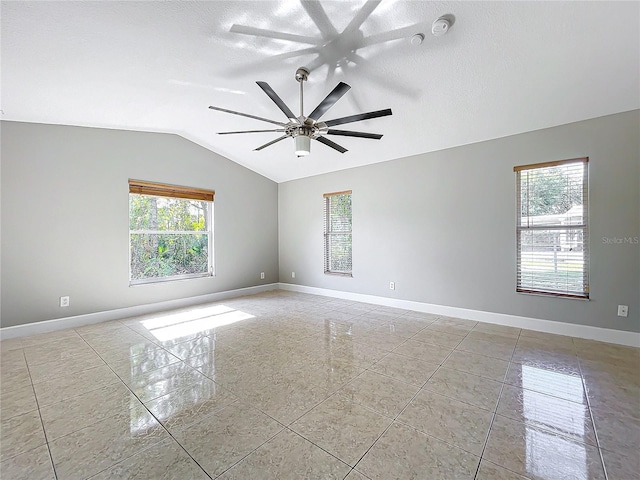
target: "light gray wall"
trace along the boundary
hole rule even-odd
[[[50,319],[200,295],[278,281],[277,184],[255,173],[176,135],[10,122],[2,122],[1,168],[2,206],[1,294],[3,327]],[[212,189],[216,191],[214,207],[215,277],[130,287],[128,283],[128,178]],[[59,308],[59,296],[70,295],[70,308]],[[263,281],[259,274],[263,271],[267,275]]]
[[[279,184],[279,226],[280,278],[282,282],[494,312],[630,331],[640,331],[640,244],[606,244],[603,238],[640,237],[640,116],[638,110],[533,132]],[[590,234],[591,256],[590,301],[535,296],[515,293],[515,176],[512,166],[586,156],[590,157]],[[323,274],[323,240],[322,193],[352,189],[353,229],[353,279]],[[618,303],[629,306],[629,318],[616,317]],[[389,281],[396,281],[396,291],[389,290]]]

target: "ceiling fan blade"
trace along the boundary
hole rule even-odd
[[[321,136],[314,139],[316,140],[340,152],[340,153],[344,153],[348,151],[347,149],[328,139],[324,137]]]
[[[315,0],[302,0],[301,4],[317,27],[324,39],[329,39],[337,36],[339,32],[334,27],[319,1]]]
[[[323,122],[329,127],[348,123],[356,122],[369,119],[392,115],[391,109],[382,110],[376,111],[349,116],[327,121]]]
[[[219,111],[236,115],[242,116],[259,120],[274,124],[281,126],[285,126],[285,123],[272,120],[240,112],[230,110],[214,106],[210,106],[207,108]]]
[[[284,135],[263,145],[254,149],[254,151],[258,151],[263,149],[288,137],[288,135]]]
[[[240,131],[220,132],[217,133],[220,135],[238,134],[247,133],[255,133],[276,132],[285,132],[285,129],[270,129],[266,130],[258,130]]]
[[[307,117],[316,121],[327,111],[345,94],[349,91],[351,87],[347,84],[341,81],[327,96]]]
[[[315,45],[321,43],[322,39],[311,37],[269,30],[242,25],[235,24],[228,30],[232,33],[236,33],[260,37],[271,38],[290,41],[299,43]]]
[[[344,130],[328,129],[327,134],[334,135],[346,136],[363,138],[374,139],[381,139],[383,135],[381,134],[375,134],[363,132],[347,131]]]
[[[262,81],[257,81],[256,82],[260,87],[271,99],[289,119],[293,121],[297,121],[297,118],[289,108],[283,101],[267,83]]]

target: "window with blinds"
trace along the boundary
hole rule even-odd
[[[588,185],[588,158],[575,159],[520,166],[515,167],[517,192],[517,225],[516,229],[517,245],[517,292],[576,298],[589,298]]]
[[[324,253],[325,273],[352,276],[352,206],[351,191],[340,192],[324,194],[324,218],[325,222],[324,235]]]
[[[129,180],[129,205],[130,285],[208,276],[213,276],[213,202],[215,191],[140,181]]]

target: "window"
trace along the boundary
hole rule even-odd
[[[131,180],[129,184],[130,252],[130,285],[207,276],[213,276],[213,240],[212,229],[214,191]]]
[[[589,298],[588,191],[588,158],[583,158],[515,167],[517,186],[517,291],[521,292],[578,298]]]
[[[324,194],[324,215],[325,219],[324,238],[324,247],[325,273],[334,274],[339,274],[351,276],[352,272],[352,212],[351,191],[345,191],[334,193]]]

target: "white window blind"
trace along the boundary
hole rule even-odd
[[[324,253],[325,273],[333,274],[352,275],[352,214],[351,191],[340,192],[324,194],[324,218],[325,222],[324,235]]]
[[[515,167],[517,190],[517,292],[529,293],[578,298],[589,298],[588,188],[588,158],[567,160]]]

